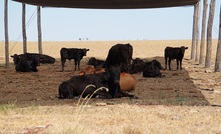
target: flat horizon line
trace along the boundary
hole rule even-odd
[[[118,41],[122,41],[120,42],[129,41],[170,41],[185,40],[193,40],[191,39],[164,39],[154,40],[156,39],[151,40],[145,39],[147,40],[53,40],[55,41],[52,40],[48,41],[50,40],[46,41],[48,40],[44,41],[41,42],[112,42],[115,41],[113,42]],[[8,41],[11,42],[24,42],[22,41]],[[213,38],[212,40],[219,40],[217,38]],[[37,41],[26,41],[29,42],[39,42]],[[0,41],[1,42],[6,42],[4,40],[2,41]]]

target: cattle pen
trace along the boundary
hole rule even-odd
[[[0,133],[20,133],[24,134],[37,133],[51,133],[112,134],[137,134],[160,133],[221,133],[221,128],[220,120],[221,108],[221,74],[215,70],[215,65],[221,62],[216,60],[219,55],[217,44],[220,46],[220,40],[213,39],[209,44],[211,53],[210,65],[209,69],[205,67],[205,59],[201,65],[198,60],[200,53],[206,50],[199,50],[199,28],[197,25],[200,20],[198,15],[200,14],[200,0],[160,0],[156,2],[153,0],[130,0],[120,1],[118,0],[106,1],[95,0],[93,4],[90,0],[53,0],[13,0],[24,4],[32,4],[37,6],[39,15],[38,24],[40,23],[40,9],[43,7],[53,7],[81,8],[100,9],[104,8],[113,9],[150,8],[183,6],[187,5],[194,6],[193,40],[165,40],[109,41],[84,41],[42,42],[41,35],[41,27],[39,26],[38,42],[28,42],[27,47],[25,42],[26,36],[23,30],[23,42],[19,42],[16,45],[9,41],[8,36],[7,11],[7,6],[8,0],[5,0],[5,41],[0,43],[0,51],[5,52],[0,54],[0,120]],[[189,48],[185,52],[183,60],[183,70],[176,70],[176,62],[172,61],[171,66],[172,70],[160,70],[164,77],[150,78],[144,78],[141,73],[133,74],[137,81],[136,89],[129,93],[138,96],[138,99],[132,99],[127,97],[110,99],[85,98],[63,99],[59,99],[58,87],[64,81],[80,73],[79,69],[75,71],[73,61],[66,61],[64,73],[61,70],[61,64],[59,51],[62,47],[73,48],[86,48],[90,50],[82,60],[81,67],[86,66],[90,57],[95,57],[102,60],[106,58],[109,48],[118,43],[130,43],[133,47],[133,58],[140,58],[145,61],[158,60],[164,67],[164,49],[168,46],[175,47],[184,45]],[[37,50],[40,54],[42,50],[55,58],[55,63],[38,66],[38,72],[16,72],[9,54],[25,52],[27,48],[31,52]],[[13,48],[8,54],[9,44]],[[211,0],[212,4],[216,0]],[[210,35],[206,38],[210,39]]]
[[[44,43],[43,49],[48,53],[57,59],[55,64],[42,65],[38,67],[39,72],[35,73],[21,73],[15,72],[14,67],[4,68],[2,63],[0,69],[1,76],[0,83],[0,92],[1,96],[0,101],[1,133],[28,131],[34,132],[34,128],[43,127],[39,132],[52,133],[58,132],[62,133],[67,132],[77,132],[74,129],[74,124],[79,123],[78,129],[83,128],[83,133],[95,131],[94,133],[108,133],[126,134],[138,132],[143,133],[153,132],[153,133],[179,130],[183,132],[198,132],[203,133],[214,132],[219,132],[219,125],[213,125],[220,121],[218,114],[221,112],[219,107],[213,107],[210,105],[217,106],[221,105],[220,94],[220,73],[205,73],[204,67],[197,65],[194,61],[188,60],[191,52],[187,49],[185,53],[183,64],[183,71],[170,70],[163,70],[162,74],[166,76],[162,78],[143,78],[141,74],[135,74],[137,81],[137,85],[133,94],[139,97],[138,99],[123,98],[106,100],[100,99],[91,99],[85,107],[81,114],[80,119],[75,116],[79,111],[77,109],[78,99],[66,99],[62,100],[58,99],[58,87],[61,82],[79,73],[79,71],[74,71],[74,66],[72,61],[67,63],[65,71],[61,73],[61,68],[58,49],[64,46],[82,46],[90,49],[88,56],[82,59],[82,68],[87,62],[89,57],[96,56],[100,59],[105,59],[108,49],[113,45],[120,42],[105,42],[56,42],[61,45],[53,48],[53,52],[46,48],[51,48],[55,42]],[[180,44],[175,41],[130,41],[134,48],[134,57],[139,57],[146,60],[158,59],[164,66],[163,53],[164,48],[169,44],[173,46],[184,44],[189,48],[191,45],[191,40],[186,40],[182,41],[178,41]],[[167,129],[159,129],[153,126],[161,126],[165,126],[169,125]],[[172,61],[172,69],[176,69],[176,63]],[[200,126],[196,124],[199,120],[203,123]],[[101,54],[98,48],[103,48]],[[215,57],[214,52],[212,58],[214,62]],[[79,105],[79,109],[82,107],[84,105]],[[138,122],[132,126],[131,126],[134,122]],[[18,48],[14,50],[20,51]],[[215,51],[215,46],[212,50]],[[188,127],[181,127],[184,125]]]

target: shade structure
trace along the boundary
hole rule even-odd
[[[150,8],[155,8],[168,7],[185,6],[192,5],[196,4],[199,0],[14,0],[12,1],[22,2],[28,4],[46,7],[55,7],[74,8],[79,8],[98,9],[131,9]]]

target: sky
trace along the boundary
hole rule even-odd
[[[193,6],[186,6],[182,7],[163,8],[145,9],[122,9],[118,10],[104,9],[90,9],[68,8],[55,8],[49,7],[45,8],[41,8],[41,16],[42,38],[43,41],[78,41],[79,39],[92,41],[129,40],[169,40],[192,39],[193,16],[194,8]],[[22,40],[22,4],[20,3],[9,0],[8,3],[8,20],[9,40],[17,42]],[[26,5],[27,41],[38,41],[37,22],[37,6]],[[217,39],[219,30],[219,17],[221,0],[216,0],[216,5],[214,17],[213,30],[213,38]],[[0,0],[0,41],[5,41],[4,28],[4,0]],[[209,4],[210,0],[208,0]]]

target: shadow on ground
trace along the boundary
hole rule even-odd
[[[66,99],[62,100],[58,99],[58,87],[63,81],[67,80],[73,76],[78,74],[79,71],[74,71],[73,61],[69,62],[68,60],[65,66],[65,72],[61,72],[61,66],[58,58],[55,64],[42,65],[38,67],[39,72],[35,73],[21,73],[15,72],[14,65],[9,68],[5,68],[2,66],[0,66],[0,104],[16,103],[16,104],[21,106],[36,105],[44,105],[48,106],[53,105],[73,105],[77,104],[78,99]],[[137,82],[136,90],[131,93],[139,97],[139,99],[122,98],[114,99],[100,100],[102,99],[92,99],[88,102],[92,104],[103,102],[109,104],[118,104],[125,103],[129,104],[148,105],[186,105],[190,106],[195,105],[209,105],[208,101],[205,98],[201,93],[196,87],[185,69],[181,70],[174,70],[170,71],[166,70],[162,70],[162,74],[166,77],[158,78],[143,78],[141,74],[135,74]],[[146,59],[144,60],[158,59],[164,67],[164,61],[162,57],[155,57]],[[86,64],[89,58],[84,58],[82,61],[82,65]],[[173,66],[175,69],[175,62],[173,62]]]

